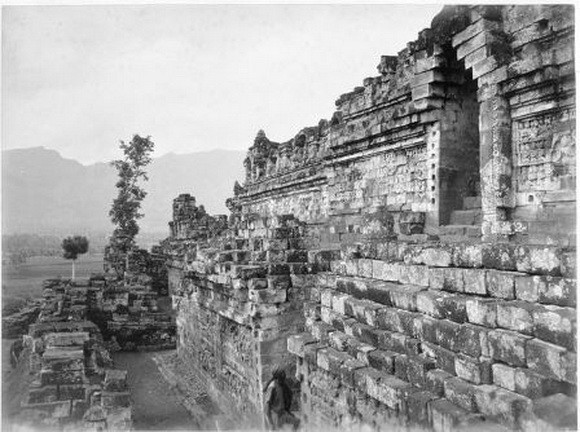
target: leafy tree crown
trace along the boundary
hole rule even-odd
[[[66,259],[75,260],[78,258],[78,255],[81,255],[87,252],[88,250],[89,243],[86,237],[77,235],[68,237],[62,240],[63,257]]]
[[[138,184],[142,180],[148,180],[147,172],[143,169],[151,162],[151,154],[154,148],[154,144],[149,137],[143,138],[138,135],[134,135],[132,140],[128,143],[121,141],[119,147],[123,152],[124,158],[110,162],[118,171],[118,179],[116,183],[118,194],[113,202],[109,215],[116,227],[110,240],[110,247],[120,253],[127,253],[134,245],[134,240],[139,231],[137,220],[144,216],[140,211],[141,203],[148,193]]]

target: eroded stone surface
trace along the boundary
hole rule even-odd
[[[447,6],[417,38],[395,56],[382,56],[378,76],[365,79],[363,85],[339,97],[332,119],[304,129],[287,142],[274,142],[260,130],[245,159],[246,177],[229,201],[230,219],[208,217],[188,194],[175,199],[171,235],[160,248],[167,261],[170,294],[177,314],[178,352],[195,374],[210,383],[212,395],[235,414],[259,421],[263,413],[262,389],[275,365],[284,366],[299,382],[293,383],[303,422],[311,426],[383,425],[390,431],[416,424],[439,431],[483,428],[497,430],[537,427],[547,420],[538,418],[533,401],[558,393],[575,395],[575,147],[572,8],[552,5],[506,6]]]

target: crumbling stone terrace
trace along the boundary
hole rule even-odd
[[[15,421],[20,426],[51,428],[62,430],[129,430],[132,424],[130,390],[127,386],[127,372],[114,369],[109,350],[155,350],[175,348],[175,325],[169,316],[157,310],[157,293],[151,288],[151,278],[145,275],[129,276],[123,282],[111,277],[95,276],[87,281],[47,280],[44,284],[43,300],[37,320],[29,326],[18,361],[25,364],[25,369],[35,376],[21,405],[22,409]]]
[[[77,285],[68,281],[48,280],[45,285],[43,306],[37,322],[29,326],[28,334],[23,337],[24,348],[18,361],[25,363],[26,368],[35,378],[31,384],[27,395],[21,403],[22,410],[14,421],[18,426],[64,430],[128,430],[131,426],[131,410],[129,394],[126,385],[126,372],[113,369],[109,352],[106,348],[98,326],[87,319],[89,308],[88,293],[91,288],[91,283]]]
[[[364,79],[363,85],[339,97],[332,119],[304,129],[288,142],[273,142],[261,130],[248,152],[244,185],[235,184],[227,226],[200,212],[193,198],[183,194],[176,200],[170,238],[162,245],[168,261],[169,290],[177,313],[178,352],[208,384],[216,401],[258,424],[263,414],[262,389],[274,365],[283,365],[295,376],[300,416],[309,427],[367,425],[394,431],[414,426],[437,430],[535,430],[576,426],[575,90],[573,56],[573,7],[564,5],[499,6],[448,6],[396,56],[382,56],[378,76]]]

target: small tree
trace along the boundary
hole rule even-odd
[[[142,180],[149,180],[144,168],[152,161],[150,155],[154,149],[154,144],[149,137],[143,138],[138,135],[134,135],[130,143],[120,142],[120,148],[123,152],[125,158],[110,163],[117,169],[119,178],[116,184],[118,195],[114,200],[109,214],[116,227],[107,247],[106,254],[110,259],[110,263],[120,277],[128,266],[128,259],[129,253],[135,245],[135,238],[139,231],[137,220],[144,216],[140,213],[141,203],[148,193],[138,184]]]
[[[68,237],[62,240],[61,246],[64,251],[63,258],[72,260],[72,276],[71,278],[74,282],[75,276],[75,262],[79,255],[85,254],[88,250],[89,243],[86,237],[75,235],[77,236]]]

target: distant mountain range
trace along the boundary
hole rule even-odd
[[[116,172],[108,163],[101,163],[85,166],[74,160],[63,158],[57,151],[40,147],[23,149],[8,150],[2,151],[2,222],[4,234],[24,233],[64,235],[68,234],[110,232],[112,227],[108,214],[112,201],[116,195]],[[148,168],[149,180],[144,186],[148,193],[143,205],[144,218],[140,220],[141,232],[146,233],[168,233],[167,224],[171,218],[172,199],[181,193],[190,193],[211,213],[226,213],[225,200],[232,195],[235,180],[242,181],[244,177],[243,160],[246,152],[238,151],[215,150],[206,152],[183,154],[169,154],[154,159]]]

